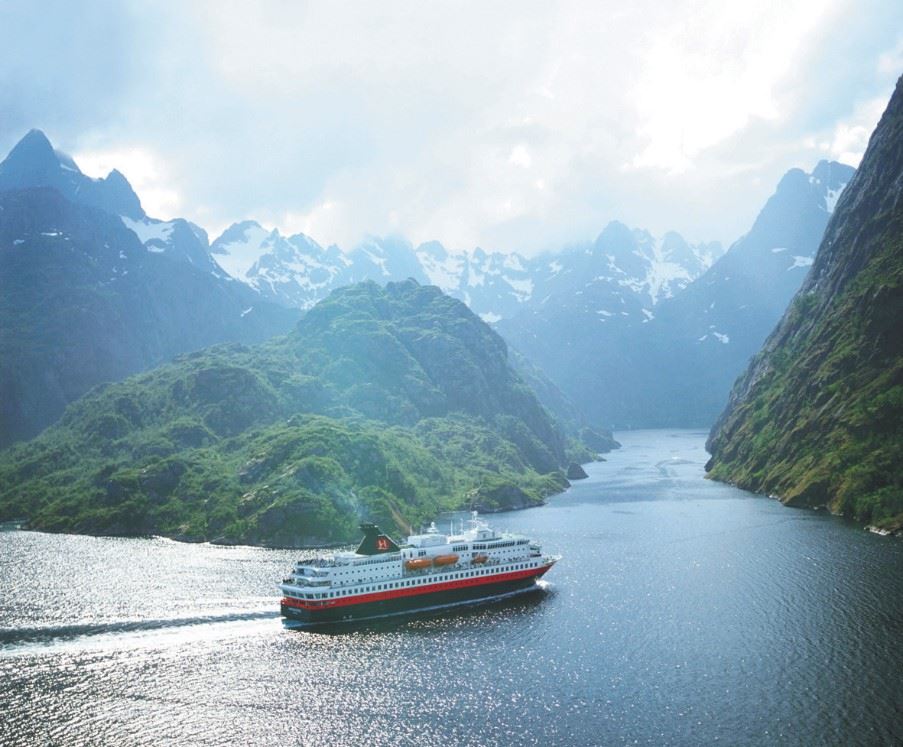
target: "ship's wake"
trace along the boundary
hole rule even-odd
[[[25,645],[52,645],[57,643],[101,637],[150,634],[204,626],[266,620],[279,618],[279,611],[270,607],[265,609],[235,611],[187,617],[150,619],[134,619],[95,623],[88,622],[65,625],[49,625],[0,628],[0,650],[15,648]]]

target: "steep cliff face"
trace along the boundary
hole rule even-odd
[[[55,189],[40,189],[0,190],[0,449],[18,440],[33,437],[61,415],[66,405],[99,383],[119,379],[165,361],[177,354],[228,340],[253,344],[290,328],[297,314],[266,302],[250,289],[162,253],[148,250],[118,216],[67,201]]]
[[[0,164],[0,190],[38,188],[52,188],[72,202],[100,209],[113,214],[126,216],[136,221],[146,217],[140,201],[123,175],[115,169],[102,179],[94,179],[83,174],[73,160],[67,155],[54,149],[44,133],[39,130],[30,130]]]
[[[711,477],[776,495],[787,504],[820,507],[891,528],[903,526],[903,77],[870,141],[858,172],[841,197],[810,272],[786,314],[733,389],[728,406],[712,430],[709,441]]]
[[[54,149],[42,132],[36,130],[27,134],[0,165],[0,448],[34,436],[60,416],[67,405],[99,383],[116,380],[166,361],[174,355],[222,342],[254,343],[288,331],[300,314],[267,302],[260,294],[228,277],[209,256],[205,232],[184,220],[158,221],[146,216],[124,176],[115,171],[101,181],[83,175],[70,157]]]

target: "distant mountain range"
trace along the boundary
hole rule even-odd
[[[434,285],[464,302],[485,321],[493,324],[522,356],[514,358],[520,373],[531,380],[546,407],[571,426],[571,432],[615,421],[607,407],[586,407],[582,387],[574,386],[563,363],[570,360],[580,370],[580,357],[598,341],[588,341],[582,336],[608,321],[610,330],[624,330],[626,322],[642,323],[654,317],[659,304],[678,295],[723,253],[718,242],[690,244],[674,231],[657,238],[645,230],[634,229],[612,221],[593,242],[529,258],[516,253],[486,252],[478,247],[472,252],[453,252],[435,240],[415,246],[401,237],[370,237],[346,253],[334,245],[325,248],[304,233],[287,237],[249,220],[232,226],[211,244],[211,253],[223,270],[271,300],[291,307],[308,308],[336,288],[362,280],[385,282],[411,278]],[[742,362],[728,374],[728,382],[735,376]],[[580,398],[579,408],[571,401]]]
[[[708,268],[698,247],[691,253],[675,239],[670,283],[660,283],[661,275],[652,275],[642,287],[616,275],[592,279],[593,267],[600,267],[613,252],[609,247],[625,246],[631,234],[623,226],[610,227],[600,236],[581,273],[585,286],[537,295],[515,315],[498,323],[500,334],[535,363],[583,410],[585,418],[615,427],[707,427],[717,418],[734,380],[774,326],[807,273],[839,195],[854,173],[852,167],[822,160],[810,175],[794,168],[784,176],[749,231]],[[628,253],[627,260],[642,253],[639,246]],[[680,268],[689,268],[687,275],[679,275]]]
[[[227,341],[252,343],[288,330],[300,314],[265,300],[259,293],[225,274],[210,256],[204,231],[182,219],[163,223],[147,217],[126,179],[115,171],[102,180],[84,176],[71,158],[55,150],[42,132],[31,130],[0,164],[0,446],[37,434],[61,415],[66,405],[100,383],[119,379],[165,361],[176,354]]]
[[[229,275],[246,283],[270,299],[291,307],[307,308],[326,296],[332,289],[363,280],[382,282],[411,278],[434,285],[465,302],[489,323],[509,317],[531,303],[555,294],[573,294],[603,284],[620,297],[634,299],[646,308],[676,293],[701,274],[722,251],[718,243],[690,245],[674,232],[657,239],[645,231],[632,230],[617,222],[611,223],[594,243],[529,258],[515,253],[488,253],[478,248],[472,252],[452,252],[435,240],[416,246],[401,237],[370,237],[345,253],[334,245],[325,248],[303,233],[284,238],[277,230],[267,230],[252,220],[231,225],[211,246],[211,254]]]
[[[786,173],[749,231],[724,253],[718,243],[690,244],[674,231],[659,237],[612,221],[593,242],[530,258],[514,253],[452,252],[436,241],[415,246],[401,238],[369,238],[348,252],[322,246],[303,233],[286,238],[251,221],[233,225],[211,245],[211,253],[224,270],[275,302],[306,309],[336,287],[367,278],[382,282],[409,277],[436,285],[449,294],[466,302],[572,402],[586,422],[620,428],[631,427],[710,426],[719,413],[734,380],[774,326],[805,276],[838,198],[855,171],[850,166],[822,160],[810,174],[795,168]]]
[[[789,505],[823,507],[889,531],[903,529],[903,77],[872,136],[858,172],[842,196],[805,281],[780,322],[734,387],[728,404],[711,433],[708,446],[713,456],[707,467],[713,477],[776,496]]]
[[[85,176],[71,157],[55,149],[43,133],[33,129],[15,146],[0,166],[0,251],[3,331],[0,340],[5,362],[0,362],[0,446],[34,435],[60,415],[65,405],[98,383],[115,380],[157,364],[178,353],[225,341],[253,342],[287,330],[298,315],[337,288],[366,280],[385,282],[411,278],[434,285],[464,301],[486,321],[495,322],[514,315],[541,297],[591,295],[604,286],[614,299],[638,313],[677,292],[703,271],[720,251],[718,244],[689,245],[674,233],[659,239],[613,222],[595,243],[529,259],[517,254],[449,251],[436,241],[415,247],[401,237],[370,237],[346,252],[332,246],[325,248],[303,234],[285,237],[252,221],[234,224],[210,245],[204,229],[184,219],[161,221],[148,216],[127,180],[116,170],[101,180]]]
[[[412,278],[464,301],[522,354],[520,371],[534,377],[548,409],[580,414],[572,426],[706,426],[715,420],[732,382],[772,328],[805,275],[835,203],[853,169],[822,161],[810,175],[796,168],[787,173],[748,234],[723,253],[719,243],[689,243],[674,231],[658,237],[613,221],[592,242],[529,258],[515,253],[450,251],[437,241],[414,246],[402,237],[370,237],[347,251],[323,246],[304,234],[284,236],[253,221],[237,222],[210,244],[204,230],[186,220],[160,221],[146,215],[125,177],[114,171],[104,179],[89,179],[39,131],[31,131],[0,165],[0,201],[12,201],[0,216],[1,310],[7,322],[0,340],[6,364],[0,362],[0,445],[34,434],[58,417],[66,403],[96,384],[143,370],[179,353],[222,341],[254,342],[289,329],[294,320],[335,289],[368,279],[382,283]],[[64,320],[80,320],[72,331]]]

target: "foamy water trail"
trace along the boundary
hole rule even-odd
[[[104,622],[84,622],[65,625],[29,626],[6,628],[0,628],[0,656],[12,656],[75,647],[80,648],[139,645],[144,644],[164,643],[168,640],[183,642],[193,637],[214,638],[218,636],[235,634],[242,627],[252,627],[261,622],[274,623],[280,616],[277,608],[269,607],[265,609],[235,611],[186,617],[151,619],[132,619]]]

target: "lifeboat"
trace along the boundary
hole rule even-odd
[[[471,562],[474,564],[482,564],[488,561],[488,555],[480,553],[474,556]]]
[[[418,558],[405,561],[405,567],[409,570],[420,570],[432,566],[432,560],[429,558]]]
[[[444,555],[439,555],[433,558],[433,564],[438,567],[450,565],[455,564],[459,560],[459,556],[456,554],[448,554]]]

